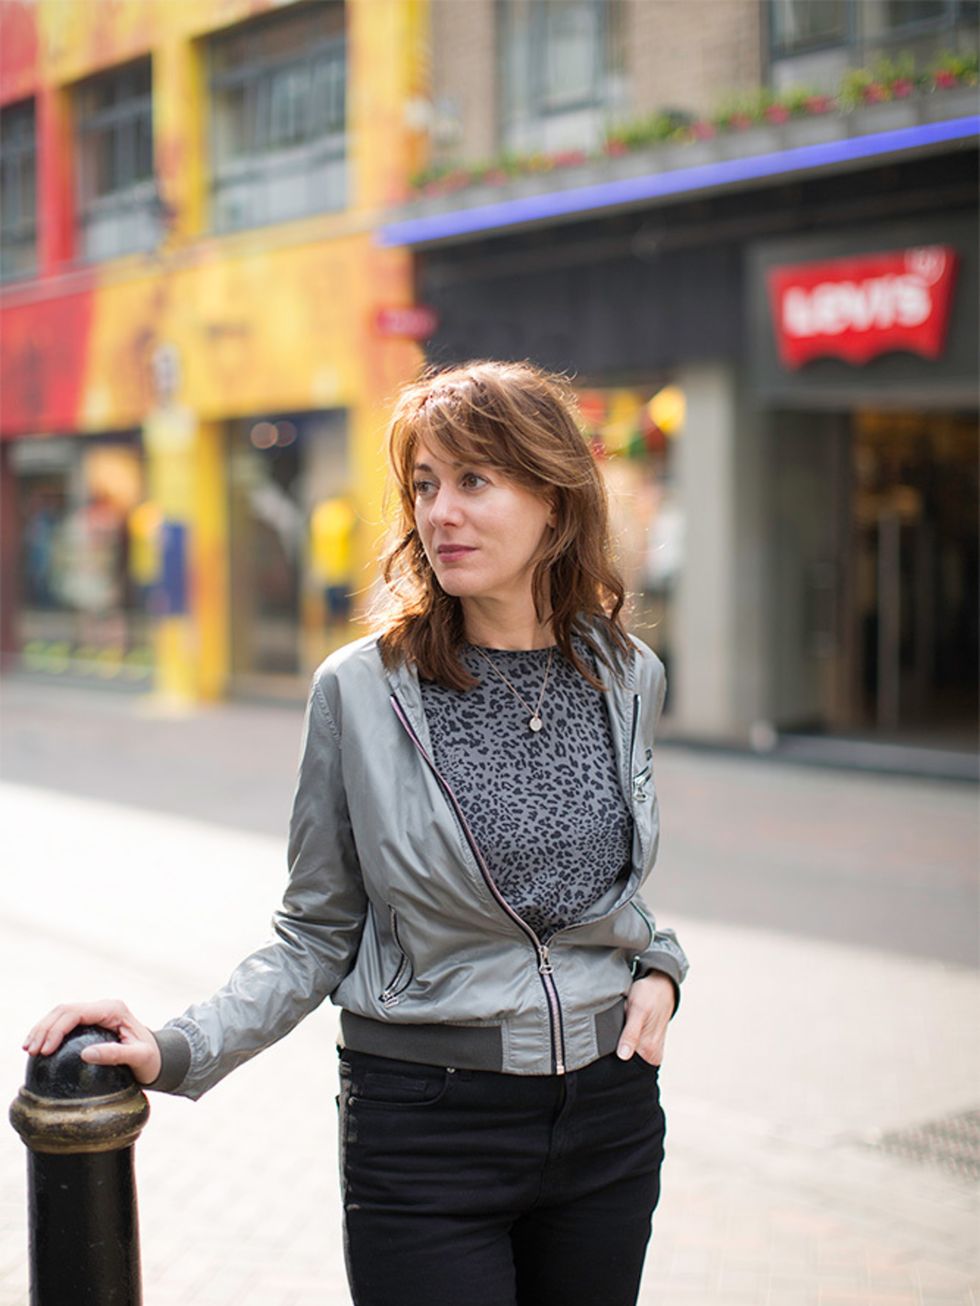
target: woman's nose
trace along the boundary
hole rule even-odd
[[[460,520],[461,514],[461,507],[458,496],[454,492],[452,487],[442,486],[438,491],[430,508],[430,519],[439,524],[451,524]]]

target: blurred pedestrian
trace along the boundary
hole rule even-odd
[[[58,1007],[31,1030],[27,1051],[47,1056],[78,1022],[113,1028],[121,1039],[84,1050],[86,1061],[128,1065],[145,1086],[197,1098],[237,1065],[278,1039],[328,996],[341,1008],[340,1151],[348,1272],[356,1306],[630,1306],[635,1303],[659,1185],[664,1129],[657,1075],[686,960],[671,930],[659,930],[638,892],[655,860],[660,823],[651,772],[653,736],[665,693],[658,657],[623,629],[623,585],[610,558],[605,490],[564,381],[523,363],[479,362],[426,374],[399,394],[388,432],[399,524],[382,566],[388,594],[377,632],[330,655],[313,677],[289,836],[289,881],[270,942],[242,962],[217,994],[152,1033],[119,1001]]]

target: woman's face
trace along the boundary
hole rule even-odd
[[[530,595],[533,567],[549,527],[554,525],[554,512],[548,501],[519,485],[498,470],[482,464],[450,461],[421,444],[417,450],[414,470],[415,522],[423,547],[442,589],[460,599],[524,600]]]

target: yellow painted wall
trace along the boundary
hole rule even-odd
[[[407,177],[419,166],[423,144],[406,106],[425,92],[426,0],[347,0],[349,205],[346,210],[221,236],[208,233],[208,107],[205,55],[207,33],[285,5],[277,0],[38,0],[40,83],[63,88],[82,77],[148,53],[154,58],[154,149],[160,196],[167,215],[167,234],[156,251],[91,267],[83,274],[92,297],[76,423],[78,432],[144,427],[151,446],[158,402],[152,363],[162,345],[173,349],[179,361],[180,386],[170,402],[189,413],[196,432],[183,453],[148,454],[151,483],[170,485],[171,512],[191,527],[192,605],[188,635],[170,631],[163,643],[166,687],[212,697],[224,691],[228,676],[228,561],[223,422],[246,415],[335,407],[348,409],[355,506],[360,519],[354,547],[359,583],[368,587],[375,573],[384,475],[381,438],[394,393],[419,367],[423,354],[416,343],[379,337],[373,324],[377,308],[413,303],[412,256],[374,244],[373,231],[407,192]],[[49,278],[53,294],[70,291],[72,273]]]

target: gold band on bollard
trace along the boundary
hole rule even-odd
[[[135,1086],[107,1096],[58,1100],[38,1096],[25,1087],[21,1088],[9,1111],[10,1122],[28,1148],[33,1152],[48,1154],[75,1154],[104,1152],[123,1149],[135,1143],[149,1116],[149,1103],[144,1093]]]

